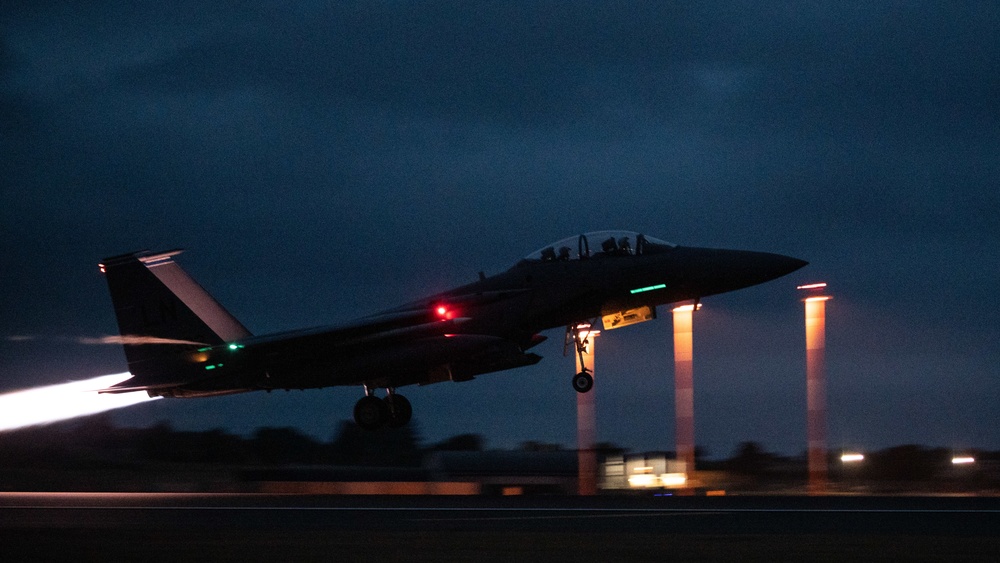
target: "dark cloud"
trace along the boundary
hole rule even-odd
[[[953,400],[979,405],[955,431],[956,436],[997,414],[988,404],[999,357],[996,313],[969,310],[990,302],[998,274],[1000,147],[1000,53],[995,38],[1000,12],[994,3],[945,4],[925,3],[757,5],[745,3],[488,3],[304,2],[291,5],[186,2],[121,9],[106,3],[12,2],[0,30],[0,187],[0,251],[4,257],[0,336],[59,334],[98,338],[115,330],[110,303],[94,264],[103,256],[145,248],[188,247],[182,263],[256,332],[341,321],[501,270],[551,239],[606,226],[632,228],[684,244],[761,249],[801,256],[813,264],[800,275],[828,279],[836,291],[831,320],[831,401],[867,400],[832,423],[834,436],[862,424],[885,428],[877,442],[922,440],[875,405],[907,417],[927,403],[937,380],[967,382]],[[716,298],[709,304],[733,324],[706,325],[704,339],[716,353],[699,364],[706,440],[720,456],[741,439],[721,412],[737,412],[766,439],[787,450],[800,443],[786,422],[802,405],[798,329],[781,328],[799,315],[791,280]],[[525,435],[572,411],[557,345],[539,367],[482,379],[465,388],[422,388],[425,432],[447,435],[463,424],[503,439],[573,440],[566,427]],[[178,405],[163,400],[135,412],[204,422],[209,408],[234,428],[280,420],[325,436],[316,418],[298,420],[295,400],[324,410],[320,392],[276,400],[240,397]],[[119,372],[121,353],[94,347],[0,340],[1,369],[22,382],[60,376],[75,365]],[[670,361],[661,344],[668,322],[606,337],[609,358],[653,354],[657,361],[629,370],[608,366],[606,405],[630,405],[637,387],[668,396],[671,388],[656,366]],[[493,412],[477,422],[448,403],[472,397],[523,408],[524,429]],[[642,431],[609,420],[607,436],[643,447],[663,447],[658,421]],[[243,400],[267,405],[268,421],[237,420]],[[748,395],[775,408],[754,410],[740,401]],[[337,389],[337,398],[346,414],[354,395]],[[997,446],[1000,437],[976,435],[983,445]],[[496,382],[512,381],[509,397]]]

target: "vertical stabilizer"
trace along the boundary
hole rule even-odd
[[[99,265],[106,275],[130,372],[139,379],[165,385],[190,381],[192,372],[191,352],[200,347],[230,342],[249,336],[250,332],[182,269],[172,258],[182,251],[176,250],[162,253],[140,252],[107,258]]]

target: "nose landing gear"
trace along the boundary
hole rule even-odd
[[[590,391],[594,384],[594,379],[584,361],[584,354],[587,350],[588,340],[591,324],[587,323],[580,323],[567,326],[566,347],[572,342],[575,347],[579,360],[582,371],[573,376],[572,383],[573,388],[579,393],[586,393]]]

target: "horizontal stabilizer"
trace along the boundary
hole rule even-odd
[[[98,393],[107,393],[112,394],[154,390],[160,388],[168,388],[193,382],[192,378],[167,378],[161,375],[154,380],[150,378],[140,378],[135,376],[106,388],[97,390]]]

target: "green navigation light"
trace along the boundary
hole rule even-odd
[[[244,345],[239,344],[235,343],[232,343],[227,346],[231,350],[236,350],[244,348]]]
[[[630,290],[630,294],[636,294],[651,291],[667,288],[665,284],[661,283],[661,284],[654,285]]]

